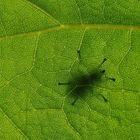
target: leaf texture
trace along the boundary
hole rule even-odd
[[[39,0],[1,0],[0,3],[0,90],[0,140],[44,140],[48,139],[53,140],[57,139],[76,140],[90,140],[94,139],[99,140],[136,140],[140,139],[140,84],[140,18],[140,1],[136,0],[129,1],[113,0],[104,1],[100,0]],[[70,95],[74,89],[68,90],[68,85],[58,85],[59,82],[67,82],[77,76],[95,70],[105,57],[107,60],[100,68],[106,70],[105,74],[100,81],[89,87],[84,97],[79,97],[74,106],[71,104],[75,97]],[[113,77],[116,79],[115,83],[105,77]],[[79,63],[77,51],[80,50],[81,60]],[[107,103],[98,95],[102,94],[108,101]]]

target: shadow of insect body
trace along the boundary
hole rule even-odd
[[[105,74],[105,70],[102,70],[101,67],[103,63],[108,59],[104,58],[101,64],[89,74],[85,74],[80,76],[78,76],[74,78],[70,81],[67,83],[62,83],[60,82],[57,84],[62,85],[67,85],[68,87],[68,91],[73,91],[72,94],[72,95],[76,97],[74,101],[73,100],[72,105],[74,105],[80,96],[82,99],[85,95],[86,96],[87,91],[91,86],[92,88],[94,84],[101,81],[102,76]],[[103,98],[105,102],[109,101],[101,94],[97,94],[99,95]],[[81,59],[81,55],[79,50],[77,51],[79,60]],[[106,76],[104,76],[108,79],[113,81],[114,82],[115,82],[115,78],[110,78]]]

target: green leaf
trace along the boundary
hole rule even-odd
[[[0,0],[0,78],[0,140],[44,140],[49,139],[54,140],[56,139],[77,140],[81,139],[86,140],[94,139],[99,140],[136,140],[140,139],[140,62],[140,1],[136,0],[127,1],[115,0],[49,0]],[[58,85],[59,81],[66,83],[78,76],[96,70],[104,58],[108,60],[99,68],[106,71],[99,81],[94,83],[91,87],[87,89],[83,97],[79,95],[78,99],[74,105],[71,104],[75,100],[75,96],[71,96],[73,89],[69,89],[69,85]],[[77,49],[80,50],[81,60],[78,59]],[[106,77],[112,77],[116,79],[115,83]],[[104,96],[108,101],[106,103],[100,95]]]

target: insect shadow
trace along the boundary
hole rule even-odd
[[[58,85],[67,85],[68,87],[68,91],[72,91],[71,94],[73,96],[75,96],[75,100],[70,104],[74,105],[75,104],[79,97],[83,98],[88,94],[86,94],[88,89],[91,87],[92,87],[96,84],[95,83],[101,82],[101,79],[104,74],[105,76],[105,78],[113,81],[114,82],[115,82],[115,78],[111,78],[106,76],[105,74],[105,70],[103,69],[101,69],[102,64],[108,59],[104,58],[102,62],[99,64],[97,68],[90,72],[90,73],[77,76],[73,78],[73,79],[66,83],[59,82]],[[106,103],[108,100],[101,94],[97,94],[100,95]],[[78,52],[78,58],[81,59],[80,51],[78,49],[77,54]]]

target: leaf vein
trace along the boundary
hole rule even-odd
[[[28,0],[22,0],[29,4],[36,9],[40,11],[51,18],[54,23],[61,24],[58,20],[51,15],[45,10],[44,10],[35,4],[31,2]]]
[[[19,128],[16,124],[8,115],[7,113],[6,115],[6,113],[2,108],[1,106],[0,109],[3,114],[7,119],[8,121],[9,119],[9,121],[12,125],[12,126],[16,128],[18,132],[19,131],[25,138],[25,139],[29,140],[28,136]]]

